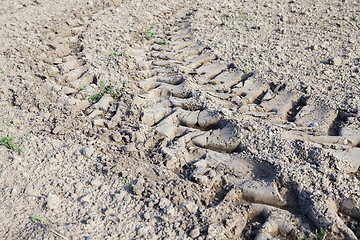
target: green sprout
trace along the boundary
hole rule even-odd
[[[150,27],[145,31],[147,41],[148,40],[152,39],[150,38],[155,38],[155,33],[152,31],[151,31],[155,26],[156,24],[154,23],[156,22],[152,23]]]
[[[11,121],[11,117],[6,124],[7,128],[8,126],[7,136],[2,138],[0,141],[0,145],[4,145],[7,149],[13,150],[15,148],[14,146],[13,139],[14,141],[14,136],[12,137],[10,137],[10,131]],[[1,132],[3,132],[2,129]]]
[[[320,228],[320,233],[317,228],[315,231],[315,238],[307,238],[303,240],[324,240],[326,236],[326,233],[324,229],[322,228]],[[297,240],[302,240],[299,238],[297,238]]]
[[[130,183],[130,181],[126,178],[121,178],[121,182],[122,181],[129,185]]]
[[[218,25],[223,26],[225,25],[227,21],[231,21],[232,20],[230,16],[227,14],[223,13],[221,17],[220,16],[221,23]]]
[[[126,88],[128,88],[129,81],[127,79],[126,81],[122,83],[120,87],[116,88],[111,82],[109,84],[105,84],[104,80],[100,82],[100,91],[97,93],[95,93],[91,92],[92,95],[88,99],[90,103],[97,103],[103,96],[103,95],[107,93],[111,95],[112,97],[117,98],[121,95],[122,91]],[[86,87],[84,85],[83,90],[86,91]]]
[[[5,71],[3,69],[0,73],[3,74],[5,74]]]
[[[35,222],[37,220],[41,222],[45,223],[47,222],[40,217],[36,216],[32,218],[32,221]]]
[[[15,137],[14,136],[10,137],[11,117],[6,124],[7,128],[8,126],[7,135],[0,140],[0,145],[4,145],[7,149],[12,150],[16,149],[14,141]],[[27,139],[31,132],[28,132],[25,136],[23,140],[19,143],[18,148],[17,146],[18,154],[20,155],[22,154],[22,150],[21,148],[23,144]],[[0,130],[0,132],[3,132],[3,130]]]
[[[109,51],[111,55],[115,56],[116,57],[122,55],[120,54],[116,54],[111,51]]]
[[[52,73],[54,74],[49,74],[48,77],[51,77],[57,75],[57,73]]]
[[[18,150],[18,154],[21,155],[22,154],[22,150],[21,147],[25,141],[26,141],[28,136],[29,136],[31,132],[28,132],[25,136],[24,138],[19,145]]]
[[[242,10],[240,10],[240,16],[241,18],[245,18],[245,16]]]
[[[252,22],[253,20],[252,16],[251,18],[250,16],[249,21]]]
[[[166,41],[165,40],[163,41],[158,41],[157,44],[162,45],[166,45]]]

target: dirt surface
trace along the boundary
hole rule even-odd
[[[0,9],[0,130],[0,239],[242,239],[360,239],[360,1],[275,1],[271,0],[187,1],[96,0],[92,1],[3,0]]]

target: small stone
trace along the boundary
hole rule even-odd
[[[310,127],[315,127],[315,128],[319,127],[319,123],[318,122],[314,122],[310,124]]]
[[[63,128],[61,125],[57,125],[52,131],[53,134],[58,134]]]
[[[134,142],[131,143],[125,146],[126,153],[127,152],[136,152],[137,150],[136,146]]]
[[[149,212],[145,212],[143,216],[144,219],[146,220],[150,219],[151,216]]]
[[[335,57],[329,60],[329,62],[330,64],[335,66],[339,66],[342,64],[342,60],[341,57]]]
[[[208,186],[209,182],[209,180],[207,176],[197,175],[195,177],[194,175],[194,180],[199,184],[204,186]]]
[[[115,131],[111,136],[112,140],[116,142],[121,142],[122,138],[121,139],[121,134],[119,132]]]
[[[85,147],[87,148],[83,148],[81,151],[82,154],[86,157],[90,158],[93,153],[95,150],[93,147]]]
[[[56,195],[51,193],[47,196],[46,203],[47,201],[47,207],[52,210],[59,208],[61,203],[61,199]]]
[[[171,201],[165,198],[161,198],[159,204],[160,209],[164,209],[171,205]]]
[[[134,183],[132,187],[133,191],[136,195],[141,195],[145,190],[145,186],[144,188],[145,182],[145,180],[143,179],[136,179],[138,180],[134,181]]]
[[[97,119],[93,120],[93,122],[94,126],[99,127],[103,127],[104,125],[105,120],[103,119]]]
[[[103,183],[100,181],[101,180],[97,178],[93,180],[93,182],[92,180],[90,184],[94,187],[98,187]]]
[[[318,167],[317,170],[322,173],[326,173],[327,172],[327,168],[324,166],[322,165]]]
[[[289,20],[290,19],[286,16],[283,16],[279,19],[283,22],[288,22]]]
[[[181,203],[179,207],[182,209],[186,209],[189,212],[195,214],[197,212],[198,208],[198,206],[193,202],[189,201],[185,201]]]
[[[175,214],[175,208],[174,207],[170,205],[170,206],[167,207],[164,212],[167,214],[171,216],[174,216]]]
[[[190,232],[189,236],[194,239],[195,238],[199,236],[200,234],[200,229],[197,227],[196,227]]]

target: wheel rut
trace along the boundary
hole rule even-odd
[[[254,177],[244,179],[243,172],[236,174],[239,165],[253,174],[260,165],[242,157],[244,134],[244,122],[255,121],[274,127],[279,131],[282,138],[294,143],[301,142],[317,148],[324,154],[330,154],[334,162],[344,162],[351,168],[338,166],[337,170],[346,173],[353,173],[358,171],[360,164],[358,157],[359,149],[358,113],[347,113],[346,117],[339,117],[340,110],[329,104],[326,96],[310,95],[296,89],[289,89],[284,85],[278,85],[264,81],[260,72],[245,73],[237,70],[233,65],[225,63],[217,56],[212,53],[209,47],[195,40],[192,35],[195,30],[191,26],[191,11],[183,17],[161,29],[156,40],[152,41],[147,50],[140,48],[133,48],[129,52],[141,70],[143,78],[138,83],[138,96],[136,102],[144,109],[140,120],[163,136],[166,143],[162,149],[166,157],[165,165],[178,171],[186,166],[190,166],[189,179],[203,186],[215,196],[219,185],[229,184],[224,198],[212,206],[208,197],[203,200],[209,207],[203,216],[210,216],[211,211],[224,211],[231,215],[226,208],[229,202],[247,203],[249,208],[241,210],[243,217],[240,222],[229,216],[225,224],[233,238],[240,232],[245,239],[253,218],[261,216],[263,225],[255,232],[256,239],[272,238],[276,233],[288,236],[300,236],[301,232],[309,234],[310,230],[305,227],[304,222],[309,221],[324,228],[335,238],[343,237],[351,239],[357,239],[352,229],[348,227],[345,220],[340,217],[343,213],[348,214],[349,210],[344,210],[344,201],[337,201],[332,204],[340,207],[340,211],[314,193],[302,198],[302,186],[294,187],[294,178],[279,173],[275,176],[258,180]],[[220,167],[231,169],[232,183],[220,181],[216,170]],[[288,192],[293,192],[298,198],[294,206]],[[201,158],[191,157],[194,152],[200,153]],[[305,212],[307,217],[299,213],[298,208]],[[284,165],[276,163],[277,168],[282,169]],[[336,234],[335,228],[340,229]],[[357,211],[356,207],[350,211]]]

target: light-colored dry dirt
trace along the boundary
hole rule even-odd
[[[96,0],[92,1],[3,0],[0,7],[0,126],[0,138],[14,135],[15,150],[8,150],[5,145],[0,146],[0,239],[297,239],[316,238],[315,233],[324,230],[324,239],[360,239],[360,127],[360,5],[358,1],[209,1],[205,0],[187,1]],[[105,92],[102,96],[94,100],[95,94]]]

